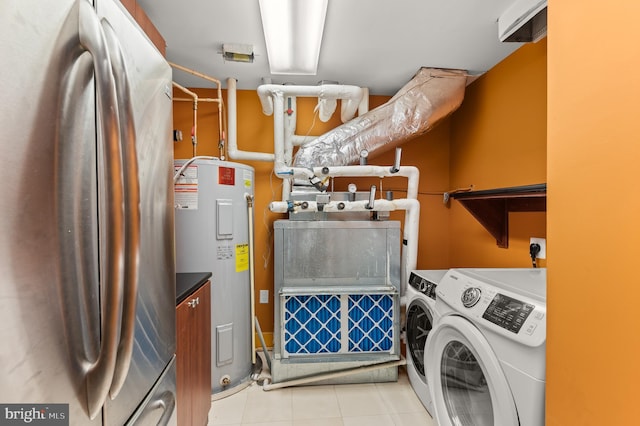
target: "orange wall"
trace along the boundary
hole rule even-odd
[[[525,213],[511,214],[510,249],[500,249],[485,229],[455,201],[443,203],[443,192],[472,184],[478,189],[546,182],[545,116],[546,58],[546,40],[519,50],[497,67],[470,85],[461,108],[428,133],[403,144],[402,165],[416,165],[420,170],[419,200],[421,204],[420,227],[418,246],[418,269],[448,268],[454,266],[529,266],[528,245],[530,236],[545,237],[545,215],[540,213]],[[256,290],[270,290],[270,304],[256,304],[256,313],[268,340],[273,329],[273,281],[272,224],[274,220],[286,217],[268,212],[268,203],[281,197],[280,180],[271,174],[272,163],[248,162],[256,170],[255,239]],[[273,152],[273,117],[263,115],[257,94],[252,91],[237,91],[238,145],[241,150]],[[219,155],[217,104],[200,102],[198,108],[198,155]],[[298,101],[298,134],[319,135],[340,124],[337,114],[326,124],[314,117],[314,100],[301,97]],[[192,156],[191,133],[193,112],[191,102],[176,102],[174,106],[174,127],[183,131],[184,140],[175,144],[175,158],[188,158]],[[394,191],[394,198],[405,197],[406,179],[394,178],[381,181],[377,179],[352,179],[362,191],[371,185]],[[370,157],[370,164],[390,165],[393,161],[394,151]],[[388,97],[372,96],[370,102],[371,110],[387,101]],[[517,108],[513,107],[513,92],[529,101]],[[216,97],[214,89],[196,89],[200,97]],[[343,190],[351,180],[335,180],[335,190]],[[391,219],[403,220],[403,212],[394,212]],[[182,93],[175,91],[175,97],[185,97]]]
[[[420,175],[418,194],[418,199],[420,203],[420,217],[418,241],[418,252],[417,269],[440,269],[449,267],[449,239],[448,235],[449,213],[449,205],[443,203],[444,192],[449,190],[449,154],[450,118],[440,122],[428,133],[404,143],[402,147],[402,165],[419,167]],[[383,193],[389,190],[394,190],[394,198],[404,198],[406,194],[406,186],[407,180],[402,178],[389,178],[382,180],[361,178],[348,180],[357,184],[360,191],[367,191],[371,185],[375,185],[379,191],[382,186]],[[395,149],[370,158],[369,164],[390,165],[394,163]],[[394,212],[390,219],[403,221],[405,212]],[[347,187],[344,183],[342,190]]]
[[[510,249],[501,249],[485,229],[455,200],[443,204],[443,192],[473,184],[476,189],[481,189],[546,182],[546,40],[522,48],[468,87],[464,102],[458,111],[440,123],[430,132],[403,144],[402,165],[416,165],[420,170],[419,200],[421,204],[420,229],[418,244],[418,269],[448,268],[455,266],[488,266],[501,267],[530,265],[528,254],[529,236],[546,237],[544,213],[524,213],[510,214]],[[271,174],[273,164],[247,161],[256,170],[255,239],[256,291],[263,289],[270,291],[270,304],[256,304],[256,313],[269,342],[273,328],[273,259],[272,222],[285,216],[268,212],[268,203],[281,198],[280,180]],[[257,94],[252,91],[237,91],[238,145],[241,150],[273,152],[273,117],[263,115]],[[200,102],[198,108],[198,155],[218,155],[218,104]],[[314,100],[301,97],[298,101],[298,134],[319,135],[340,124],[337,114],[327,124],[314,117]],[[191,131],[193,114],[191,102],[176,102],[174,106],[174,127],[183,132],[184,140],[174,145],[176,158],[192,157]],[[372,185],[393,191],[396,198],[405,197],[406,179],[394,178],[381,181],[377,179],[353,179],[362,191]],[[390,151],[371,158],[370,164],[390,165],[395,153]],[[372,96],[370,102],[371,110],[387,101],[388,97]],[[214,89],[196,89],[200,97],[216,97]],[[351,180],[335,180],[335,190],[343,190]],[[392,219],[403,220],[402,212],[392,213]],[[524,99],[528,101],[514,107],[514,99]],[[175,97],[186,97],[181,92],[175,91]]]
[[[429,268],[455,266],[528,266],[527,247],[529,236],[548,236],[547,406],[546,421],[547,426],[586,425],[630,425],[638,422],[636,392],[640,371],[636,364],[640,354],[639,275],[634,263],[640,252],[640,198],[634,195],[634,184],[640,177],[638,162],[640,155],[640,120],[637,116],[640,85],[636,72],[640,57],[633,31],[640,12],[640,2],[627,0],[607,4],[569,0],[549,0],[549,38],[523,47],[468,87],[462,108],[430,133],[403,146],[404,162],[421,166],[421,202],[430,206],[422,209],[419,267]],[[481,189],[543,182],[548,183],[547,214],[511,214],[510,249],[498,249],[490,235],[454,200],[448,210],[430,193],[471,185]],[[273,289],[269,231],[274,216],[264,209],[274,190],[278,199],[278,180],[269,181],[270,165],[254,164],[257,170],[256,246],[257,288]],[[262,115],[255,92],[238,92],[239,145],[243,149],[271,150],[273,118]],[[258,305],[258,315],[264,330],[273,330],[273,305]],[[190,154],[189,142],[176,143],[176,152],[185,152]],[[218,152],[208,146],[201,136],[201,154]],[[392,154],[383,154],[375,163],[388,163]],[[305,114],[299,120],[309,127],[312,113]],[[178,124],[181,107],[177,105],[174,115]],[[262,257],[268,257],[267,268],[262,268]]]
[[[640,3],[634,0],[601,3],[572,0],[549,0],[548,97],[548,232],[551,257],[548,264],[548,317],[551,322],[548,329],[547,364],[547,425],[638,425],[638,384],[640,380],[640,319],[638,304],[640,289],[637,264],[640,253],[640,201],[635,184],[640,178],[640,120],[639,116],[640,80],[637,75],[640,58],[636,32]]]
[[[468,86],[463,104],[452,116],[450,151],[450,188],[465,188],[471,185],[478,190],[542,183],[546,183],[546,55],[547,41],[544,39],[538,43],[525,45],[477,80]],[[494,238],[457,201],[452,201],[450,220],[450,267],[530,267],[529,247],[530,237],[546,237],[546,213],[510,213],[509,249],[499,248]],[[541,260],[539,264],[545,267],[545,261]]]
[[[448,190],[449,142],[450,119],[445,119],[430,132],[403,145],[403,165],[415,165],[421,169],[419,196],[421,207],[418,268],[424,269],[447,268],[449,264],[448,213],[450,208],[442,202],[443,192]],[[271,174],[272,164],[252,161],[242,161],[255,168],[255,240],[256,292],[264,288],[270,292],[270,304],[256,304],[256,313],[269,345],[273,329],[273,281],[272,222],[287,216],[269,212],[268,203],[281,198],[281,180]],[[273,152],[273,117],[263,115],[258,96],[254,91],[237,91],[238,146],[240,150]],[[198,143],[197,154],[218,156],[218,106],[214,103],[198,102]],[[174,158],[188,158],[192,156],[191,132],[193,116],[192,102],[174,101],[174,128],[182,131],[184,140],[174,144]],[[319,135],[340,124],[338,113],[329,122],[325,123],[314,117],[315,102],[308,98],[299,98],[298,103],[298,134]],[[405,197],[406,178],[384,179],[382,190],[394,190],[394,197],[399,198]],[[393,150],[370,158],[370,164],[392,165],[394,154]],[[367,190],[371,184],[380,185],[379,179],[370,180],[353,180],[361,190]],[[370,96],[370,110],[382,104],[390,97]],[[216,91],[212,89],[194,89],[200,97],[216,97]],[[336,190],[344,189],[351,180],[335,181]],[[404,216],[401,212],[395,212],[391,219],[402,220]],[[176,90],[173,97],[185,98],[185,94]],[[224,89],[223,98],[227,95]]]

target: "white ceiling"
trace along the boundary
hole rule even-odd
[[[314,85],[324,80],[369,88],[370,93],[376,95],[393,95],[422,67],[450,68],[467,70],[470,74],[479,75],[487,71],[519,47],[522,43],[501,43],[498,39],[497,19],[513,0],[329,0],[317,76],[279,76],[270,74],[259,11],[258,0],[137,0],[166,40],[168,60],[220,80],[225,84],[227,78],[236,78],[238,90],[254,90],[268,77],[274,83],[288,83]],[[223,43],[253,44],[256,57],[253,63],[224,62],[221,53]],[[212,87],[211,83],[176,69],[173,76],[176,82],[187,87]]]

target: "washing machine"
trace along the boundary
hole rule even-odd
[[[417,270],[411,272],[406,292],[406,330],[405,344],[407,364],[406,368],[410,383],[416,394],[429,413],[433,415],[433,407],[426,376],[426,369],[429,364],[425,361],[424,350],[428,335],[438,317],[435,306],[436,292],[437,286],[448,270]]]
[[[545,419],[546,279],[546,269],[527,268],[523,269],[452,269],[447,272],[436,289],[436,307],[439,317],[428,337],[424,357],[431,363],[426,371],[436,419],[440,426],[543,426]]]

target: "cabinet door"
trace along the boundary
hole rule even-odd
[[[193,309],[188,303],[192,298],[188,298],[176,308],[177,339],[176,356],[176,385],[178,425],[192,425],[191,418],[191,387],[190,382],[191,372],[191,362],[192,356],[190,344],[190,321]]]
[[[211,405],[211,394],[212,390],[211,381],[211,370],[212,366],[211,355],[211,296],[210,283],[208,282],[197,291],[195,296],[198,303],[194,313],[192,333],[192,350],[195,352],[191,360],[194,373],[192,392],[192,417],[193,425],[206,425],[208,421],[208,415]]]
[[[210,282],[208,282],[182,302],[177,308],[177,358],[178,424],[199,426],[207,424],[209,411],[211,403],[211,319]]]

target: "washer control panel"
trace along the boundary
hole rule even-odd
[[[471,308],[477,304],[481,297],[482,292],[480,288],[476,287],[469,287],[464,290],[461,299],[463,306],[467,308]]]
[[[505,329],[514,333],[518,333],[529,316],[534,310],[536,306],[521,301],[501,293],[497,293],[484,312],[482,316],[485,319]]]
[[[436,290],[437,303],[448,305],[440,312],[446,312],[447,307],[452,311],[468,318],[479,326],[530,346],[537,346],[546,342],[546,300],[542,289],[546,287],[546,275],[540,276],[523,269],[519,271],[510,270],[505,272],[503,280],[500,271],[494,270],[490,273],[480,270],[451,269],[440,282]],[[483,274],[489,274],[486,278]]]
[[[419,270],[410,272],[409,285],[421,293],[432,299],[436,300],[436,289],[438,284],[442,278],[446,274],[447,270]]]

